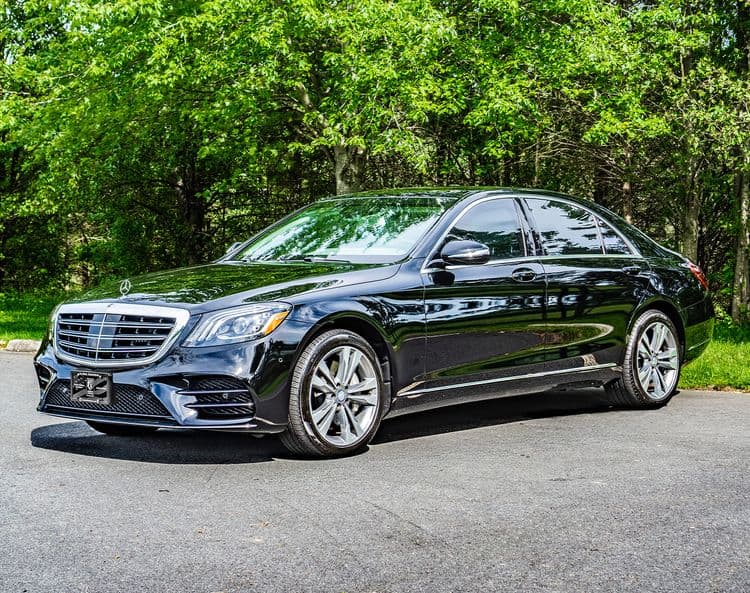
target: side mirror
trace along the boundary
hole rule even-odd
[[[453,240],[445,244],[442,249],[440,255],[441,259],[447,264],[458,265],[480,265],[488,262],[490,258],[490,251],[489,247],[479,242],[467,240]]]
[[[232,252],[244,242],[235,242],[225,251],[225,255],[229,255]]]

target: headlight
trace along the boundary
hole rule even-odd
[[[50,314],[48,321],[47,330],[47,337],[50,342],[54,342],[55,334],[56,333],[57,317],[58,312],[62,305],[62,303],[56,305]]]
[[[291,309],[289,305],[278,303],[271,303],[242,306],[210,313],[204,315],[182,345],[189,347],[213,346],[253,340],[268,335],[281,324]]]

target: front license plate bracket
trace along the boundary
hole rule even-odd
[[[111,374],[106,373],[75,371],[71,373],[71,394],[70,398],[72,402],[93,403],[104,405],[112,405],[114,401],[112,378]]]

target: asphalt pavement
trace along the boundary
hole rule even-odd
[[[550,393],[470,404],[386,421],[368,451],[351,458],[314,461],[290,458],[276,438],[257,439],[244,435],[169,430],[142,438],[107,437],[91,430],[85,423],[44,416],[35,411],[38,391],[29,354],[2,353],[0,361],[0,593],[149,592],[367,593],[426,592],[749,592],[750,583],[750,394],[684,391],[660,410],[637,411],[609,409],[600,390]]]

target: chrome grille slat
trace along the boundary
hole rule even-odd
[[[167,329],[171,329],[172,325],[164,323],[148,323],[126,322],[118,322],[120,323],[109,322],[101,323],[93,321],[85,324],[79,323],[75,323],[61,318],[60,323],[80,326],[83,325],[95,325],[98,327],[101,325],[105,327],[114,327],[119,328],[123,327],[138,328]]]
[[[58,312],[55,324],[55,345],[57,353],[63,358],[89,366],[131,366],[151,362],[164,352],[174,341],[189,319],[189,313],[182,309],[122,303],[85,303],[78,305],[64,305]]]
[[[130,347],[114,348],[101,348],[85,346],[84,345],[61,340],[57,342],[59,346],[69,347],[78,350],[83,350],[93,352],[100,352],[104,353],[113,352],[113,353],[120,352],[141,352],[145,350],[148,350],[152,352],[158,350],[159,346]]]

